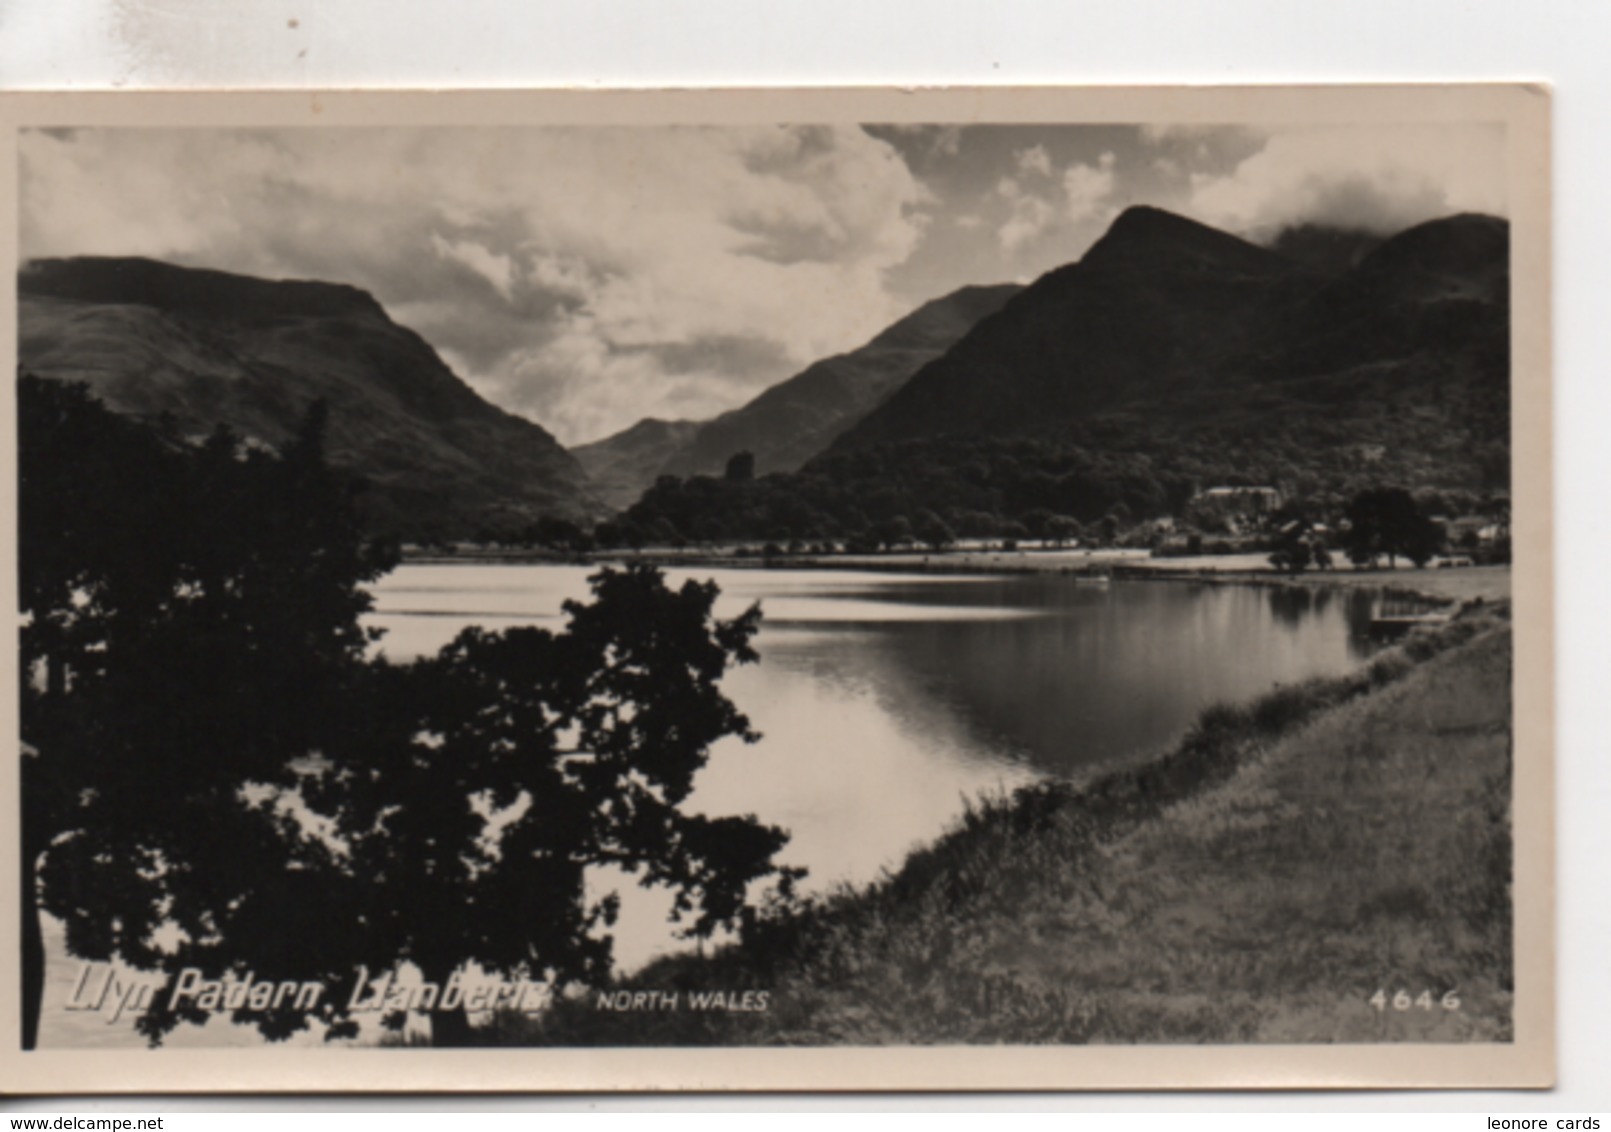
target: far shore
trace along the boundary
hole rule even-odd
[[[404,562],[428,564],[512,563],[527,564],[597,564],[643,562],[665,567],[713,566],[740,569],[856,570],[860,571],[973,575],[1012,573],[1061,574],[1095,579],[1118,578],[1313,587],[1364,587],[1452,604],[1506,601],[1511,597],[1511,565],[1443,567],[1435,563],[1421,569],[1411,565],[1358,569],[1346,564],[1327,570],[1313,570],[1294,576],[1275,570],[1262,553],[1159,558],[1139,549],[1032,548],[1008,551],[980,547],[931,552],[909,551],[873,554],[794,554],[770,558],[704,549],[647,548],[639,551],[607,551],[577,557],[527,550],[475,549],[453,555],[407,554]]]

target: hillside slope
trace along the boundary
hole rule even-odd
[[[1080,261],[1047,273],[980,322],[798,471],[739,484],[692,480],[658,484],[628,515],[640,527],[706,538],[853,538],[887,542],[931,513],[968,538],[992,535],[1010,521],[1030,531],[1052,514],[1119,531],[1144,518],[1184,515],[1198,492],[1217,485],[1263,485],[1333,512],[1360,490],[1389,484],[1456,497],[1455,508],[1509,492],[1510,408],[1508,224],[1502,219],[1464,214],[1431,221],[1377,242],[1354,238],[1301,262],[1155,208],[1127,210]]]
[[[604,439],[572,448],[571,453],[581,464],[601,498],[611,506],[623,508],[633,503],[664,469],[668,461],[697,435],[704,424],[694,421],[668,421],[646,417],[627,429]]]
[[[935,360],[982,320],[998,311],[1021,288],[1009,284],[963,288],[926,304],[895,323],[859,349],[815,363],[795,377],[769,389],[749,403],[710,422],[667,464],[666,472],[681,475],[718,473],[732,454],[747,449],[756,455],[756,472],[793,471],[824,448],[927,363]]]
[[[1126,211],[1080,261],[1047,273],[1007,304],[998,316],[977,326],[838,440],[835,452],[895,441],[953,435],[998,436],[1032,433],[1181,385],[1217,380],[1225,361],[1246,351],[1296,300],[1317,286],[1317,276],[1294,262],[1226,234],[1156,209],[1139,206]]]
[[[746,404],[682,433],[683,422],[642,421],[621,433],[573,450],[597,481],[602,495],[615,506],[628,507],[659,475],[720,475],[733,454],[749,450],[756,458],[756,475],[793,471],[826,448],[918,370],[941,355],[981,320],[988,318],[1021,289],[1017,284],[966,287],[927,303],[890,326],[861,348],[816,362],[802,372],[770,388]]]
[[[1466,392],[1483,404],[1463,406],[1486,418],[1445,421],[1499,440],[1506,429],[1490,410],[1508,408],[1508,224],[1493,217],[1461,215],[1416,226],[1381,243],[1356,265],[1330,274],[1157,209],[1137,207],[1126,211],[1082,260],[1042,277],[989,322],[980,325],[835,443],[835,452],[937,436],[1054,435],[1060,427],[1135,410],[1150,424],[1193,425],[1267,402],[1278,384],[1285,411],[1369,420],[1381,404]]]
[[[332,462],[367,478],[366,519],[376,531],[414,538],[468,537],[485,527],[510,530],[548,514],[581,520],[602,512],[580,465],[540,426],[490,405],[453,374],[424,338],[392,321],[374,297],[356,288],[321,282],[276,282],[137,259],[80,258],[31,262],[19,274],[19,358],[21,370],[52,380],[87,382],[109,408],[152,421],[167,416],[183,434],[204,434],[221,423],[256,441],[277,446],[288,440],[307,407],[321,397],[330,403],[329,450]]]

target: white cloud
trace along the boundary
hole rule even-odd
[[[451,241],[433,232],[432,237],[433,247],[439,256],[460,263],[489,282],[497,292],[507,300],[512,298],[512,292],[516,274],[514,263],[509,256],[496,254],[475,241]]]
[[[1111,218],[1115,211],[1111,201],[1116,182],[1116,158],[1112,152],[1104,152],[1092,164],[1076,163],[1066,168],[1059,179],[1045,189],[1045,194],[1030,191],[1013,178],[1005,178],[996,185],[996,194],[1012,202],[1011,212],[996,234],[1001,247],[1009,257],[1037,241],[1072,247],[1074,237],[1093,224],[1099,224]],[[1038,169],[1046,152],[1041,146],[1015,154],[1015,165],[1021,170],[1029,165]],[[1026,155],[1037,150],[1040,156],[1026,161]],[[1049,157],[1045,171],[1050,174]]]
[[[885,123],[880,128],[882,132],[910,141],[914,140],[921,144],[911,147],[929,161],[954,157],[960,152],[962,140],[962,127],[955,125]]]
[[[961,128],[956,126],[947,126],[936,129],[931,150],[931,156],[955,157],[959,154],[962,134]]]
[[[724,409],[821,356],[861,344],[905,310],[884,286],[884,273],[910,255],[923,231],[916,211],[929,197],[893,148],[853,127],[736,129],[531,129],[260,131],[107,130],[25,135],[21,238],[24,255],[136,254],[269,276],[334,279],[364,287],[464,367],[461,375],[575,443],[679,404]],[[682,373],[661,355],[707,339],[709,373]]]
[[[1011,215],[998,231],[998,239],[1004,251],[1011,254],[1045,233],[1052,227],[1057,218],[1056,208],[1038,196],[1026,195],[1016,199]]]
[[[1036,145],[1015,153],[1015,164],[1020,174],[1037,174],[1043,177],[1050,177],[1052,173],[1051,157],[1044,145]]]
[[[1202,131],[1204,127],[1173,123],[1146,123],[1141,126],[1139,131],[1142,141],[1152,145],[1160,145],[1168,141],[1191,136]]]
[[[1283,130],[1270,136],[1264,147],[1223,175],[1193,175],[1189,210],[1201,220],[1256,238],[1268,237],[1289,224],[1315,221],[1386,232],[1461,210],[1503,214],[1506,208],[1503,139],[1499,127],[1412,125],[1394,128],[1322,127]]]
[[[1111,210],[1107,205],[1115,186],[1114,155],[1110,152],[1104,152],[1095,165],[1079,164],[1068,167],[1063,174],[1063,186],[1066,203],[1065,213],[1071,223],[1079,224],[1099,218]]]
[[[1144,127],[1138,139],[1106,135],[1117,150],[1059,169],[1051,154],[1069,152],[1056,132],[1000,146],[951,127],[888,128],[875,137],[855,127],[329,130],[91,130],[23,133],[20,231],[23,255],[137,254],[273,277],[325,278],[363,286],[442,351],[465,378],[506,407],[526,413],[574,444],[650,416],[707,415],[730,407],[822,356],[855,347],[943,287],[1037,272],[1078,257],[1122,203],[1149,201],[1258,238],[1292,222],[1317,219],[1387,228],[1462,209],[1503,212],[1503,138],[1497,129],[1423,127],[1254,130],[1224,125]]]

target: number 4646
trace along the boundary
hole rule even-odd
[[[1385,990],[1380,989],[1367,1001],[1380,1012],[1384,1012],[1390,1008],[1402,1012],[1417,1008],[1430,1012],[1436,1004],[1446,1011],[1457,1011],[1462,1006],[1457,991],[1452,989],[1435,1001],[1431,990],[1425,990],[1413,998],[1407,990],[1398,990],[1390,998]]]

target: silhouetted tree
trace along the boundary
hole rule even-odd
[[[1020,521],[1027,530],[1030,536],[1038,539],[1046,537],[1045,532],[1045,525],[1056,517],[1055,513],[1045,508],[1032,508],[1020,516]]]
[[[570,520],[551,516],[542,516],[523,531],[523,541],[561,551],[580,552],[592,549],[595,543],[594,536]]]
[[[937,551],[953,544],[956,538],[954,530],[942,518],[930,511],[924,511],[919,513],[915,531],[916,537],[932,549]]]
[[[1054,515],[1045,521],[1043,528],[1044,537],[1059,547],[1071,542],[1077,542],[1083,535],[1083,528],[1076,518],[1064,515]]]
[[[283,455],[245,449],[224,429],[198,448],[176,446],[102,408],[83,387],[24,378],[19,381],[19,601],[22,618],[24,1045],[36,1041],[43,961],[38,908],[63,920],[69,950],[87,960],[120,957],[138,968],[170,970],[175,962],[227,966],[218,917],[296,904],[314,861],[282,830],[283,815],[261,805],[261,791],[295,785],[298,761],[326,745],[339,707],[351,692],[369,639],[358,620],[371,600],[360,585],[379,576],[396,558],[362,537],[353,504],[354,486],[323,465],[324,407],[316,404]],[[157,933],[166,924],[181,933],[177,952],[158,946]],[[229,955],[248,959],[253,943],[231,934]],[[160,1024],[147,1017],[141,1024],[155,1038]]]
[[[1441,529],[1419,510],[1409,492],[1398,488],[1374,488],[1358,493],[1348,506],[1346,514],[1348,525],[1344,546],[1349,559],[1356,566],[1374,565],[1380,556],[1387,555],[1390,568],[1394,566],[1398,555],[1406,556],[1418,567],[1424,566],[1436,552],[1442,540]]]
[[[725,467],[724,478],[730,482],[749,482],[755,479],[755,457],[753,453],[748,451],[740,451],[729,458]]]
[[[903,515],[898,515],[874,526],[873,534],[880,544],[889,550],[909,544],[913,541],[914,535],[912,523]]]
[[[376,970],[411,962],[440,987],[464,964],[553,984],[602,984],[611,972],[610,926],[619,903],[614,893],[589,897],[589,871],[607,865],[671,890],[689,934],[703,938],[737,921],[751,883],[775,874],[786,894],[796,874],[771,864],[787,834],[749,818],[710,818],[681,810],[712,744],[729,735],[754,740],[747,721],[717,686],[728,665],[757,659],[749,644],[761,617],[758,605],[730,622],[712,619],[716,585],[691,581],[672,591],[652,566],[593,575],[591,603],[566,602],[569,623],[562,633],[525,627],[495,633],[469,628],[435,657],[382,673],[350,731],[326,753],[326,766],[301,792],[311,810],[330,823],[350,899],[338,936]],[[434,1045],[461,1045],[470,1035],[462,1010],[432,1014]]]
[[[209,976],[321,982],[331,989],[315,1010],[236,1011],[273,1039],[323,1020],[332,1036],[353,1032],[343,993],[358,964],[380,972],[410,962],[438,981],[465,963],[552,982],[598,982],[609,972],[614,898],[587,900],[589,868],[608,864],[670,889],[692,935],[706,936],[739,917],[750,883],[774,874],[786,895],[795,875],[770,864],[785,835],[748,818],[707,818],[680,809],[712,743],[725,736],[751,737],[747,721],[717,687],[727,665],[751,660],[758,608],[730,621],[712,620],[715,585],[689,583],[672,592],[651,568],[595,575],[591,604],[569,603],[567,629],[468,630],[435,657],[402,667],[367,657],[365,584],[392,566],[396,555],[365,540],[352,505],[354,487],[323,465],[324,408],[317,406],[282,455],[244,447],[222,429],[198,448],[163,440],[102,408],[82,387],[19,381],[20,596],[22,632],[24,1046],[35,1044],[44,979],[40,909],[63,920],[72,954],[171,974],[192,966]],[[181,1021],[205,1018],[198,1004],[161,995],[136,1024],[154,1043]],[[435,1014],[437,1040],[464,1041],[468,1020],[453,1012]]]
[[[1275,547],[1268,559],[1273,568],[1294,577],[1306,570],[1312,564],[1318,565],[1315,555],[1319,548],[1312,536],[1309,524],[1299,519],[1291,519],[1279,530]]]

